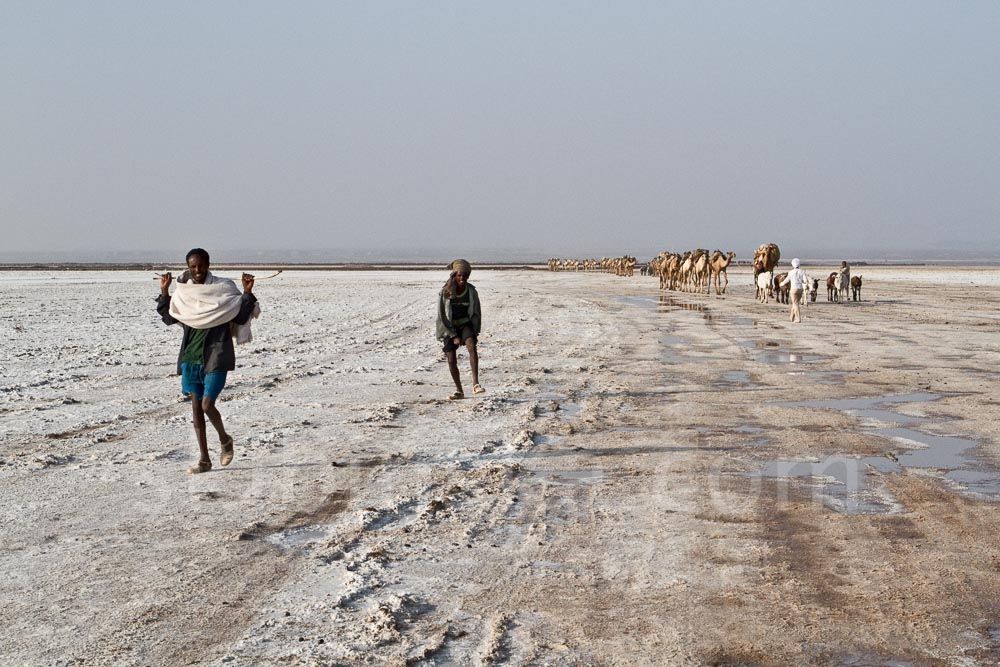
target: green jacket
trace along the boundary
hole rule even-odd
[[[451,307],[450,298],[446,297],[443,290],[439,295],[438,312],[436,326],[436,338],[441,341],[458,335],[451,321]],[[470,282],[466,284],[471,293],[471,304],[469,312],[470,324],[477,338],[481,329],[481,308],[477,290]]]

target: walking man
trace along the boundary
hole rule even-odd
[[[782,287],[790,284],[791,292],[790,321],[797,324],[801,321],[800,314],[800,307],[805,287],[808,281],[808,278],[804,270],[800,269],[800,259],[794,258],[791,263],[792,269],[781,283]]]
[[[186,258],[188,282],[183,275],[173,295],[168,292],[173,279],[170,272],[161,275],[157,310],[166,325],[181,323],[184,330],[177,364],[177,374],[181,376],[181,388],[191,399],[195,433],[200,455],[199,462],[187,471],[191,474],[208,472],[212,467],[206,436],[206,415],[217,432],[221,447],[220,464],[225,467],[232,461],[234,454],[234,441],[224,428],[222,417],[215,405],[217,399],[225,385],[228,371],[235,371],[235,353],[232,336],[243,334],[230,324],[245,325],[260,312],[253,290],[254,275],[242,273],[242,295],[232,280],[213,276],[209,270],[209,254],[200,247],[188,252]]]
[[[449,264],[450,276],[439,294],[438,312],[436,326],[437,339],[443,342],[443,350],[446,355],[449,370],[457,390],[448,397],[452,400],[461,399],[465,397],[457,361],[457,349],[463,345],[468,349],[473,385],[473,392],[477,394],[486,392],[479,382],[477,341],[481,328],[481,313],[480,302],[477,290],[468,280],[471,273],[471,265],[463,258]]]

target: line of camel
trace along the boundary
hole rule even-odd
[[[640,268],[641,275],[658,276],[660,289],[710,294],[713,286],[717,295],[724,295],[729,284],[727,270],[737,253],[699,248],[681,253],[666,251],[660,253]],[[781,256],[779,245],[765,242],[759,246],[753,256],[753,280],[756,290],[756,299],[765,304],[771,297],[780,303],[789,303],[789,285],[781,286],[788,273],[774,273]],[[587,259],[568,259],[552,258],[548,260],[549,271],[598,271],[623,276],[633,276],[637,261],[635,257],[628,255],[615,258]],[[845,260],[838,270],[831,273],[826,278],[828,302],[847,301],[849,288],[851,301],[860,301],[863,277],[850,275],[850,269]],[[808,300],[816,302],[820,279],[809,278]]]

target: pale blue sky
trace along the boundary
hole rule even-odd
[[[860,256],[887,248],[935,249],[981,245],[1000,257],[1000,17],[998,2],[318,2],[0,2],[0,255],[146,251],[170,257],[200,244],[223,256],[291,250],[385,249],[392,256],[535,250],[557,254],[639,254],[697,246],[734,248],[741,254],[771,239],[799,255],[834,250]]]

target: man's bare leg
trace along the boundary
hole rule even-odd
[[[465,343],[469,354],[470,364],[474,387],[479,384],[478,367],[478,353],[476,341],[470,339]]]
[[[233,443],[232,439],[225,430],[221,415],[215,405],[215,400],[205,397],[202,401],[202,407],[204,412],[208,417],[218,433],[222,452],[220,456],[220,462],[222,466],[227,466],[232,460],[234,456]]]
[[[445,353],[449,369],[450,372],[458,393],[465,395],[464,394],[460,377],[460,374],[457,362],[457,350],[452,350]]]
[[[205,415],[202,405],[202,401],[198,400],[195,396],[191,396],[192,404],[193,423],[200,454],[199,465],[206,465],[211,466],[211,460],[207,445]]]
[[[229,439],[229,435],[226,433],[221,415],[215,405],[215,400],[206,397],[201,400],[202,409],[204,413],[209,419],[219,435],[220,443],[226,443]]]

